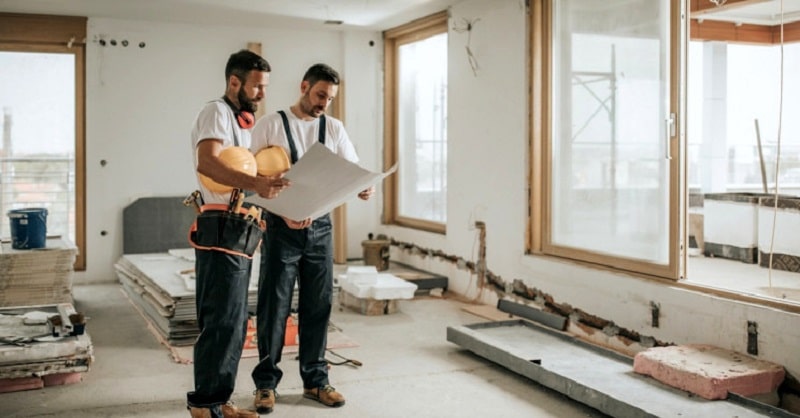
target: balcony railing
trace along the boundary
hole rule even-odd
[[[0,237],[7,238],[11,236],[10,225],[7,215],[10,210],[28,208],[44,208],[48,210],[47,235],[59,235],[74,241],[75,221],[75,161],[73,157],[53,156],[43,156],[41,157],[20,157],[0,158],[0,209],[5,219],[0,225]]]

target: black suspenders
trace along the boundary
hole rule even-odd
[[[298,161],[297,150],[292,136],[290,131],[288,119],[285,112],[281,110],[277,112],[281,115],[285,132],[290,149],[291,163],[294,164]],[[325,116],[326,115],[322,114],[319,119],[318,138],[319,142],[325,145],[326,127],[326,121]]]

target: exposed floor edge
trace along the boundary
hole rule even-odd
[[[710,401],[660,383],[654,379],[634,373],[631,359],[609,350],[589,344],[567,334],[553,330],[525,320],[512,320],[474,324],[447,328],[447,340],[463,347],[474,353],[606,414],[617,417],[712,416],[761,417],[799,417],[790,412],[755,401],[734,396],[735,401]]]

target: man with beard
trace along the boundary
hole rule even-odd
[[[224,149],[234,146],[244,147],[246,151],[250,144],[250,133],[254,120],[253,114],[264,95],[269,79],[270,66],[266,60],[253,52],[242,50],[230,56],[225,68],[226,88],[224,96],[206,104],[198,114],[191,135],[194,160],[204,204],[195,226],[196,238],[192,243],[196,250],[196,309],[200,333],[194,345],[194,391],[187,393],[187,406],[193,418],[257,418],[258,414],[253,411],[236,408],[229,400],[233,392],[246,332],[248,291],[252,259],[243,249],[216,234],[222,225],[232,194],[245,190],[253,191],[266,198],[273,198],[289,184],[281,176],[269,177],[252,176],[227,166],[219,156]],[[211,190],[201,175],[219,184],[234,187],[233,191],[221,193],[219,189]],[[244,230],[252,225],[240,221],[232,229]],[[242,231],[232,230],[234,236]]]
[[[287,320],[290,314],[294,285],[298,281],[299,370],[304,386],[303,396],[332,407],[339,407],[345,403],[344,397],[329,384],[327,363],[325,357],[328,323],[331,313],[333,277],[332,228],[330,215],[326,214],[316,219],[292,220],[270,213],[266,213],[267,228],[262,246],[257,313],[257,336],[260,361],[252,373],[256,388],[254,405],[259,412],[270,413],[275,405],[276,388],[283,374],[278,365],[281,359]],[[358,157],[341,121],[323,114],[339,90],[339,74],[326,64],[315,64],[307,70],[300,85],[300,99],[287,110],[265,116],[258,121],[253,131],[251,149],[255,153],[268,146],[279,146],[286,150],[293,165],[315,143],[320,142],[335,154],[352,162],[358,162]],[[362,199],[367,201],[374,191],[374,186],[357,194]]]

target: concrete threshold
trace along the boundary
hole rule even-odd
[[[635,373],[632,366],[632,359],[614,352],[582,341],[568,334],[554,330],[526,320],[495,321],[447,328],[447,340],[586,405],[614,417],[649,417],[688,416],[701,417],[722,416],[743,418],[752,417],[799,417],[785,410],[737,396],[732,396],[725,400],[710,401],[663,384],[652,378]]]

